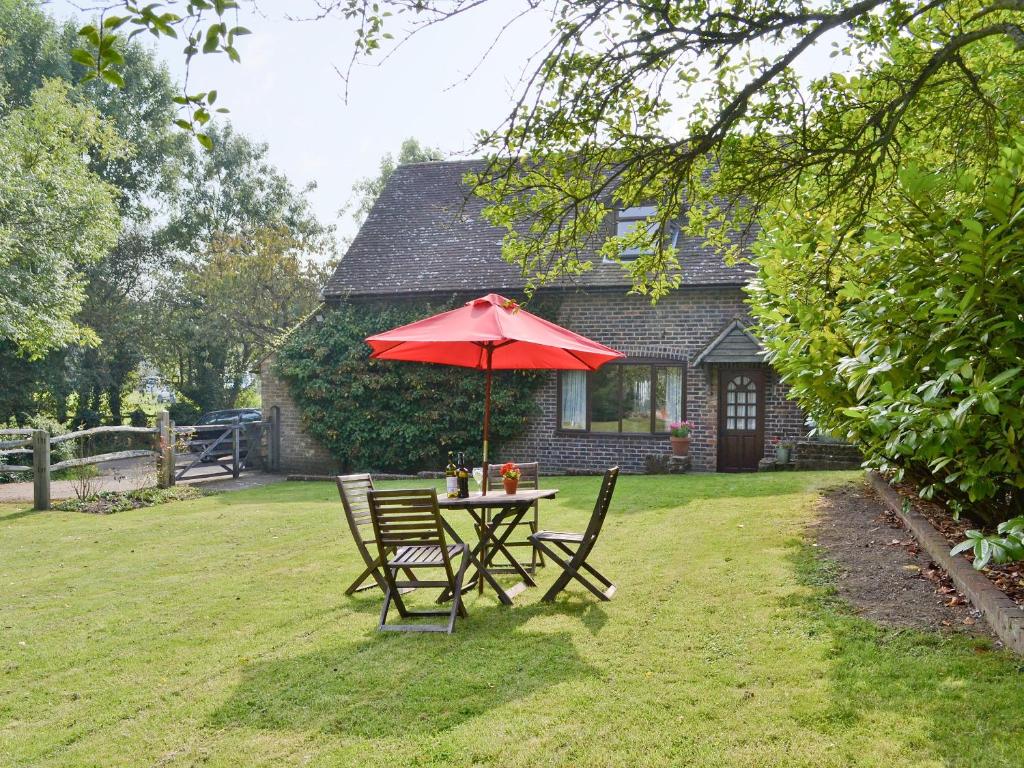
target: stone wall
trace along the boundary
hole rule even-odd
[[[807,440],[797,441],[794,447],[792,459],[796,469],[804,470],[858,469],[861,465],[864,459],[856,446],[845,443],[838,443]]]
[[[280,453],[279,470],[284,473],[316,475],[327,475],[338,474],[340,463],[313,437],[303,428],[301,412],[290,396],[286,382],[279,378],[273,371],[273,355],[260,364],[260,377],[263,413],[268,418],[274,405],[279,408],[280,420]]]

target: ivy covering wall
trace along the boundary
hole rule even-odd
[[[365,337],[458,306],[463,300],[452,299],[445,302],[344,303],[324,311],[322,322],[311,321],[294,332],[279,349],[273,368],[288,384],[292,396],[302,412],[305,428],[336,456],[347,471],[409,471],[444,468],[449,450],[466,450],[468,462],[481,462],[484,372],[472,369],[439,365],[371,360]],[[539,411],[533,397],[547,372],[541,371],[495,371],[492,392],[491,429],[493,458],[499,456],[501,442],[520,435],[530,417]],[[557,307],[553,302],[534,300],[529,310],[550,318]]]

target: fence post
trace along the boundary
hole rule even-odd
[[[269,454],[270,472],[280,472],[280,407],[275,405],[270,410],[270,419]]]
[[[33,487],[34,509],[39,510],[50,510],[50,436],[46,430],[34,430],[32,436],[34,489]]]
[[[232,439],[233,449],[233,477],[237,479],[240,474],[240,435],[242,427],[240,417],[236,417],[235,422],[232,428],[233,435]]]
[[[165,410],[158,413],[158,430],[160,457],[157,483],[159,488],[168,488],[174,485],[174,439],[173,426],[170,420],[169,412]]]

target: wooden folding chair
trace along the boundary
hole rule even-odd
[[[529,533],[520,540],[510,536],[504,545],[508,547],[531,547],[530,564],[525,568],[529,573],[534,574],[537,568],[545,565],[543,553],[529,540],[529,535],[537,533],[539,529],[539,502],[534,502],[532,514],[523,518],[516,526],[529,526]],[[521,474],[518,487],[524,490],[535,490],[540,487],[539,462],[519,463]],[[502,478],[500,474],[500,464],[490,464],[488,474],[488,487],[491,492],[500,492],[502,488]],[[515,572],[510,567],[496,572]]]
[[[373,482],[370,474],[354,474],[336,477],[336,481],[348,524],[357,549],[365,564],[364,570],[346,590],[345,594],[350,596],[354,593],[377,587],[386,592],[386,582],[380,570],[385,560],[378,556],[368,502],[366,496],[368,491],[373,490]]]
[[[589,523],[585,532],[581,534],[575,533],[540,531],[530,536],[530,541],[564,570],[541,600],[549,602],[575,578],[602,600],[608,601],[615,595],[616,586],[586,562],[598,538],[609,508],[619,472],[619,467],[612,467],[605,472],[600,491]],[[586,577],[589,576],[605,587],[601,590]]]
[[[464,543],[447,544],[435,488],[403,490],[369,490],[367,497],[379,554],[384,563],[382,571],[386,584],[385,599],[380,618],[379,631],[453,632],[456,616],[467,616],[462,601],[462,584],[469,561],[469,547]],[[409,610],[402,597],[401,589],[409,588],[436,587],[453,596],[451,610]],[[448,624],[387,624],[387,618],[393,600],[402,618],[425,616],[448,616]],[[444,579],[417,579],[415,572],[422,569],[443,569]],[[398,580],[399,570],[406,575],[405,580]],[[457,570],[453,568],[453,561],[460,558]]]

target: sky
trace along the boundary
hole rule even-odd
[[[354,26],[334,18],[315,21],[291,21],[286,14],[307,15],[315,8],[314,0],[260,0],[257,13],[247,13],[238,20],[254,34],[237,39],[242,63],[233,63],[220,55],[196,56],[189,76],[189,93],[217,89],[217,105],[230,108],[229,120],[242,132],[269,145],[269,159],[299,187],[314,181],[318,187],[310,196],[314,209],[323,222],[336,224],[340,238],[351,238],[358,227],[348,212],[339,215],[339,209],[352,199],[352,184],[360,178],[375,175],[382,155],[397,152],[403,140],[412,136],[452,157],[471,156],[476,132],[496,128],[507,115],[521,89],[520,80],[530,58],[548,39],[550,20],[541,10],[526,15],[509,25],[491,49],[496,34],[525,4],[523,0],[496,0],[427,29],[408,39],[384,61],[381,56],[353,70],[346,99],[344,82],[337,70],[346,70],[351,56]],[[136,38],[152,46],[180,83],[186,74],[181,41],[146,37]],[[837,65],[828,59],[828,40],[798,63],[802,75],[813,76]],[[50,0],[47,11],[60,18],[86,16],[78,8],[94,5],[93,0]],[[400,40],[411,23],[396,16],[387,28]]]
[[[188,92],[218,90],[217,106],[229,107],[232,124],[251,137],[269,143],[269,159],[298,186],[314,180],[318,189],[310,195],[314,208],[323,221],[337,224],[340,237],[355,235],[356,226],[349,213],[339,216],[339,208],[351,199],[351,187],[358,178],[375,175],[381,157],[388,152],[396,154],[404,138],[413,137],[454,157],[470,153],[476,131],[496,127],[507,114],[527,57],[545,41],[549,23],[542,14],[528,15],[509,28],[478,70],[472,72],[498,30],[522,4],[515,0],[488,3],[466,15],[435,26],[409,39],[384,63],[354,69],[346,103],[344,83],[334,68],[345,69],[352,53],[353,27],[335,19],[307,22],[287,20],[284,12],[312,5],[284,0],[264,0],[259,6],[262,15],[248,15],[239,21],[254,34],[237,39],[242,63],[232,63],[222,56],[199,56],[193,60]],[[156,51],[179,82],[186,74],[180,42],[172,40],[156,42]],[[56,0],[48,5],[48,12],[57,17],[83,16],[71,2]],[[391,28],[398,39],[409,25],[396,19]]]

